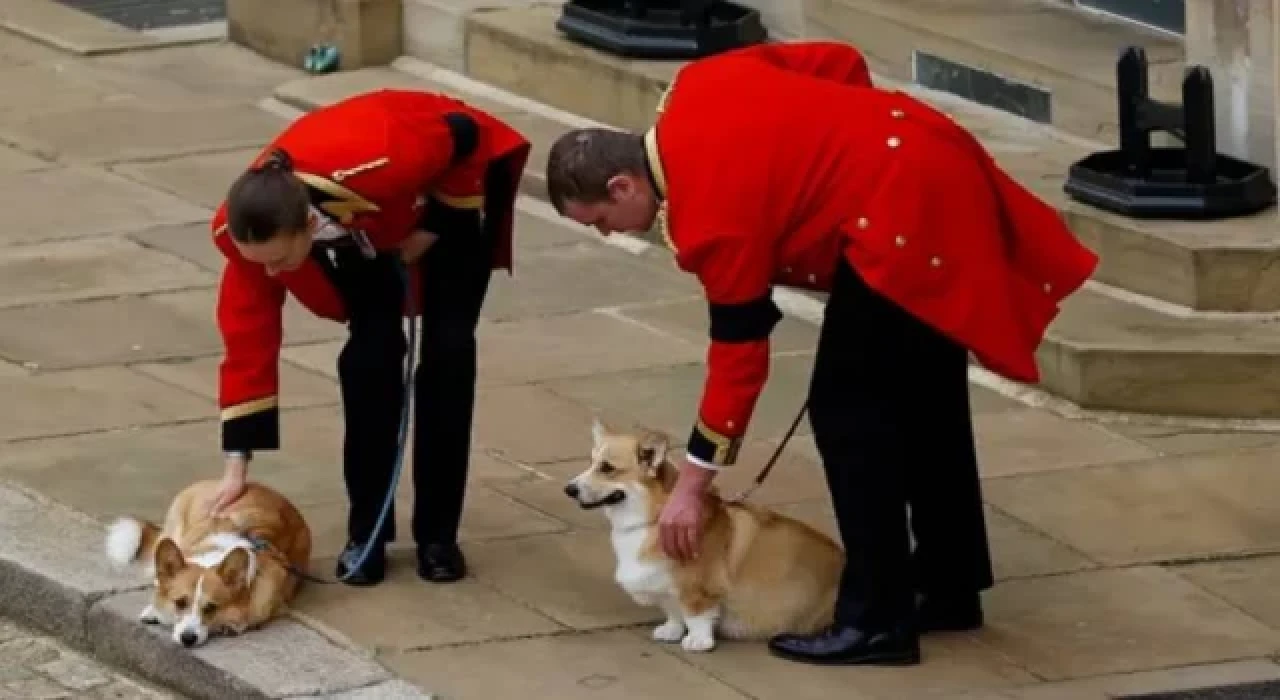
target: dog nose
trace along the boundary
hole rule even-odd
[[[573,498],[577,498],[579,493],[579,489],[576,483],[571,482],[564,487],[564,492],[568,497]]]
[[[184,631],[180,636],[180,641],[183,646],[188,648],[194,646],[198,640],[197,636],[194,632]]]

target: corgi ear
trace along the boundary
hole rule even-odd
[[[247,582],[250,563],[249,552],[239,546],[229,552],[215,569],[217,576],[225,583],[230,586],[237,586]]]
[[[600,447],[607,437],[608,433],[608,429],[598,416],[593,416],[592,423],[592,429],[593,451]]]
[[[180,550],[171,538],[165,537],[157,543],[154,556],[156,577],[160,579],[170,579],[177,575],[185,567],[186,563]]]
[[[646,468],[651,478],[656,478],[666,462],[670,441],[668,436],[661,432],[655,431],[648,431],[641,438],[637,447],[637,458],[640,465]]]

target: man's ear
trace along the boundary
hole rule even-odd
[[[165,537],[157,543],[154,556],[156,577],[160,579],[168,579],[172,578],[182,571],[186,563],[180,550],[171,538]]]
[[[648,431],[640,438],[637,448],[637,460],[647,471],[651,478],[655,478],[660,472],[662,467],[666,462],[670,441],[667,435],[658,431]]]
[[[247,576],[250,564],[249,554],[245,549],[238,547],[228,553],[216,569],[216,573],[223,582],[230,586],[236,586],[247,583]]]
[[[612,201],[619,201],[625,199],[635,192],[636,186],[636,181],[634,176],[629,173],[623,172],[614,175],[607,180],[606,187]]]

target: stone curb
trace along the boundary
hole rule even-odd
[[[211,42],[218,37],[199,33],[170,32],[155,36],[115,24],[82,11],[47,0],[4,0],[0,5],[0,29],[64,52],[82,56],[97,56]]]
[[[339,646],[319,632],[291,618],[281,618],[256,631],[233,639],[216,638],[199,650],[187,651],[173,642],[165,629],[139,624],[135,618],[150,596],[149,586],[137,572],[114,570],[103,554],[104,525],[85,514],[11,482],[0,482],[0,548],[0,613],[33,628],[55,636],[71,646],[194,698],[260,700],[278,698],[328,698],[354,700],[433,698],[399,678],[366,655]]]

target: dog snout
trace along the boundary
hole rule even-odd
[[[571,481],[564,487],[564,493],[569,497],[575,499],[579,498],[580,491],[577,483]]]
[[[179,640],[182,645],[187,648],[195,646],[198,641],[198,635],[192,631],[185,631],[180,634]]]

